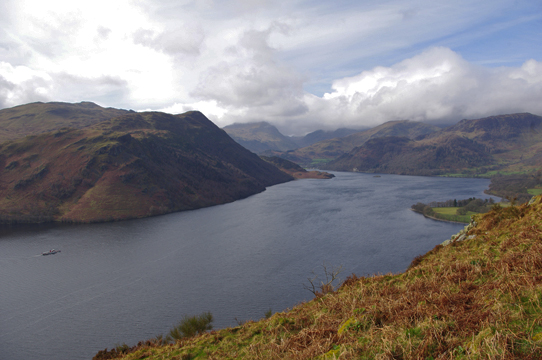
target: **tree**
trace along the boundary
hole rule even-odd
[[[427,216],[433,216],[434,214],[434,210],[429,206],[425,206],[425,208],[423,210],[423,214]]]

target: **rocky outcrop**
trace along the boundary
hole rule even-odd
[[[469,230],[473,229],[477,224],[475,220],[471,216],[471,222],[456,234],[452,235],[451,238],[440,244],[444,246],[445,246],[450,244],[454,242],[458,242],[466,240],[474,239],[477,235],[468,235]]]

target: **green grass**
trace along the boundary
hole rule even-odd
[[[477,171],[476,167],[475,169],[465,169],[465,173],[447,173],[438,176],[442,177],[446,177],[467,178],[474,178],[472,177],[481,178],[490,178],[496,175],[521,175],[533,173],[533,169],[528,169],[520,171],[509,171],[495,170],[487,171],[482,173]]]
[[[534,188],[536,189],[529,189],[527,190],[530,195],[537,196],[542,194],[542,189],[538,188]]]
[[[469,223],[472,215],[479,214],[468,210],[467,215],[457,215],[457,211],[458,207],[436,207],[431,209],[439,215],[437,217],[443,220],[454,221],[458,222]],[[504,203],[498,203],[498,205],[504,208],[508,207],[511,205],[508,201]],[[532,189],[535,190],[541,190],[536,194],[532,195],[538,195],[542,194],[542,189]]]
[[[459,207],[437,207],[432,209],[437,213],[445,215],[456,215],[457,209],[459,209]],[[468,211],[466,215],[472,215],[477,214],[474,212]]]
[[[469,211],[466,215],[458,215],[456,214],[458,207],[436,207],[432,208],[435,213],[439,215],[435,216],[443,220],[452,221],[458,222],[469,223],[471,218],[471,215],[475,215],[477,213]]]
[[[527,170],[517,171],[489,171],[485,174],[481,174],[484,175],[489,175],[486,177],[491,177],[497,175],[523,175],[532,173],[534,171],[531,169],[525,169]]]

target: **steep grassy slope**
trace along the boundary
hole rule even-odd
[[[81,128],[98,123],[102,121],[130,113],[130,111],[111,108],[103,108],[91,102],[83,102],[75,104],[56,102],[44,103],[38,102],[0,110],[0,143],[7,140],[14,140],[27,135],[38,134],[57,130],[63,127]]]
[[[309,146],[285,153],[277,155],[306,167],[317,167],[346,153],[372,139],[389,136],[393,136],[406,137],[410,139],[415,139],[433,132],[440,130],[440,128],[422,123],[409,121],[391,121],[371,129],[362,131],[343,137],[318,142]]]
[[[446,246],[439,245],[423,256],[417,257],[404,273],[357,278],[352,275],[337,292],[330,292],[285,312],[275,314],[271,318],[182,340],[170,345],[160,345],[158,340],[142,342],[127,355],[117,354],[124,359],[537,359],[542,357],[542,198],[538,197],[533,204],[519,207],[499,208],[480,216]],[[101,353],[97,359],[118,355]]]
[[[0,222],[32,222],[53,221],[88,222],[136,218],[230,202],[262,191],[268,186],[293,179],[240,146],[199,112],[191,112],[177,116],[154,112],[133,113],[107,120],[83,129],[64,128],[52,133],[31,136],[0,144]]]
[[[234,140],[246,148],[258,154],[268,150],[286,151],[288,150],[298,148],[297,144],[289,138],[280,133],[276,127],[266,122],[259,122],[257,123],[234,124],[224,127],[223,130],[227,132]]]
[[[420,139],[407,142],[391,138],[367,143],[321,167],[333,170],[378,172],[421,175],[436,175],[450,173],[459,173],[467,175],[482,174],[489,176],[498,171],[511,172],[522,172],[535,170],[542,166],[542,117],[526,113],[496,116],[473,120],[463,120],[451,127],[427,135]],[[389,144],[393,142],[397,143],[392,148]],[[388,148],[393,150],[387,153]]]

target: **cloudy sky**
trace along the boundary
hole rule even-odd
[[[221,127],[234,122],[269,121],[287,135],[302,134],[318,129],[373,126],[389,120],[408,119],[439,123],[513,112],[529,112],[542,115],[542,2],[538,0],[406,0],[317,1],[305,0],[104,0],[84,1],[3,0],[0,4],[0,109],[36,101],[95,102],[101,106],[140,110],[157,110],[178,113],[193,109],[200,110]]]

